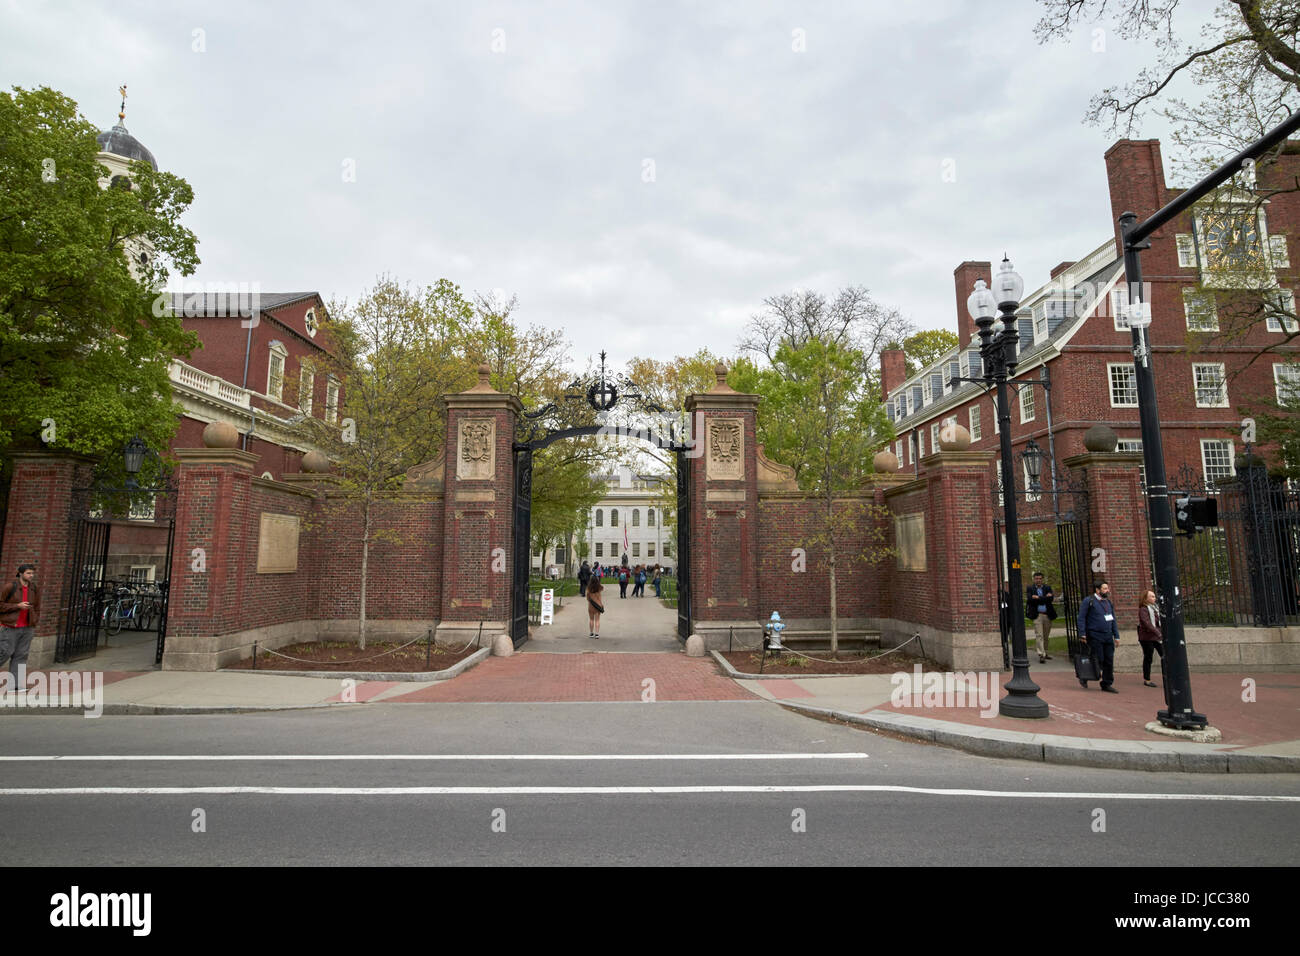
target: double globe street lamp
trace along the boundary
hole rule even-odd
[[[1025,627],[1015,489],[1015,464],[1011,441],[1011,422],[1008,398],[1008,379],[1016,369],[1018,334],[1015,317],[1025,284],[1005,255],[991,291],[980,278],[967,302],[969,312],[977,326],[981,343],[982,383],[987,387],[996,385],[996,401],[1000,435],[1000,457],[1004,484],[1003,501],[1009,588],[1008,599],[1011,631],[1013,676],[1005,686],[1008,693],[999,703],[999,713],[1003,716],[1022,718],[1045,718],[1049,716],[1048,704],[1037,696],[1040,688],[1030,678]],[[1042,450],[1031,440],[1023,455],[1029,494],[1038,491],[1042,460]]]

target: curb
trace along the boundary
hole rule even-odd
[[[946,746],[982,756],[1019,759],[1069,765],[1157,772],[1229,773],[1300,773],[1300,757],[1215,751],[1155,750],[1155,744],[1131,741],[1105,741],[1110,747],[1099,747],[1091,738],[1032,739],[1042,736],[1015,731],[989,730],[986,736],[978,736],[953,729],[964,725],[909,715],[892,716],[853,713],[786,701],[773,701],[786,709],[840,719]]]
[[[131,703],[103,704],[101,716],[230,714],[291,711],[358,706],[350,703],[330,702],[330,703],[296,705],[151,705]],[[86,716],[85,708],[70,706],[52,707],[26,707],[13,709],[12,714],[62,716]]]
[[[439,682],[452,679],[491,655],[491,647],[482,647],[473,654],[454,665],[443,670],[428,672],[370,672],[261,670],[226,668],[219,669],[217,673],[266,675],[282,677],[304,677],[339,680],[347,679],[373,681]]]

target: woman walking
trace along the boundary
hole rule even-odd
[[[602,600],[603,586],[599,577],[594,577],[588,585],[586,597],[588,604],[589,621],[590,629],[589,638],[599,639],[600,615],[605,611]]]
[[[1148,589],[1144,594],[1139,605],[1138,623],[1139,639],[1143,653],[1143,676],[1145,686],[1154,687],[1159,686],[1150,679],[1153,654],[1159,654],[1163,659],[1162,629],[1154,592]]]

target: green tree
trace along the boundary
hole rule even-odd
[[[861,351],[841,343],[810,339],[797,346],[783,344],[776,349],[771,367],[760,369],[749,363],[735,370],[734,388],[760,394],[758,432],[776,443],[778,461],[782,452],[798,456],[796,475],[801,487],[820,503],[805,547],[810,555],[825,555],[817,564],[826,570],[829,582],[832,655],[838,655],[838,568],[851,561],[877,562],[890,553],[880,529],[882,515],[874,504],[857,496],[871,473],[873,453],[894,437],[892,428],[876,395],[863,386]],[[849,540],[866,542],[865,548],[849,550]]]
[[[905,355],[906,375],[910,377],[958,347],[960,343],[958,336],[953,332],[943,329],[921,330],[905,339],[900,343]]]
[[[402,532],[379,521],[381,502],[401,489],[406,471],[439,455],[446,439],[441,397],[472,385],[473,367],[465,361],[464,346],[471,315],[470,306],[447,279],[423,290],[413,290],[383,276],[355,305],[333,302],[321,330],[330,353],[320,363],[342,383],[341,407],[337,424],[307,415],[300,427],[335,463],[336,494],[327,497],[330,533],[361,545],[358,626],[359,649],[366,645],[368,568],[371,548],[378,542],[402,543]],[[343,514],[360,510],[360,529],[354,536],[344,534]]]
[[[192,189],[180,178],[142,162],[132,163],[126,188],[101,188],[109,170],[97,161],[96,128],[79,115],[74,101],[45,87],[0,93],[0,448],[48,445],[104,457],[104,469],[119,470],[121,445],[137,433],[154,449],[166,447],[177,428],[177,409],[172,400],[168,366],[175,357],[187,357],[197,341],[166,308],[155,308],[156,294],[172,271],[190,276],[198,263],[195,235],[179,221],[193,199]],[[128,266],[127,254],[152,247],[152,257]]]

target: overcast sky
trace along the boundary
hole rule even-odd
[[[0,84],[54,87],[76,100],[86,118],[105,129],[115,121],[120,83],[128,86],[126,125],[197,197],[185,220],[200,238],[199,281],[260,283],[262,291],[302,291],[354,298],[383,271],[422,284],[449,277],[466,291],[502,289],[519,296],[521,320],[564,330],[579,361],[605,347],[617,363],[634,354],[664,359],[706,347],[730,355],[746,318],[775,292],[859,284],[924,327],[956,328],[952,271],[961,260],[1011,257],[1033,290],[1058,261],[1079,258],[1113,233],[1102,153],[1115,137],[1080,122],[1091,94],[1133,75],[1152,55],[1116,38],[1081,29],[1070,44],[1037,45],[1032,32],[1040,10],[1033,2],[649,3],[47,3],[0,1]],[[1203,1],[1182,20],[1189,35],[1209,10]]]

